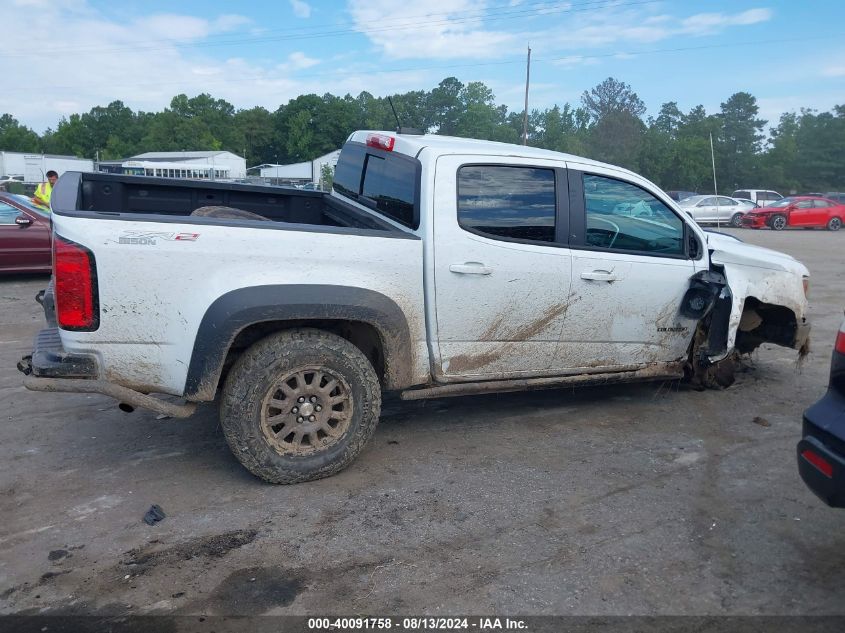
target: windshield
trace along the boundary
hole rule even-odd
[[[11,196],[15,201],[23,206],[28,210],[39,214],[43,216],[47,216],[49,212],[48,210],[42,207],[35,205],[29,197],[21,194],[11,194]]]
[[[795,199],[791,198],[783,198],[766,206],[769,208],[783,208],[788,206],[795,202]]]

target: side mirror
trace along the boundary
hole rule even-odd
[[[24,215],[20,215],[15,218],[15,224],[23,227],[28,226],[32,224],[32,220],[28,217]]]

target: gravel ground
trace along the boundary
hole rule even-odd
[[[835,331],[842,316],[845,234],[820,231],[736,231],[744,240],[792,253],[810,267],[814,350],[800,369],[794,351],[767,345],[754,354],[753,363],[728,390],[699,392],[668,383],[469,397],[406,403],[390,400],[372,443],[349,469],[330,479],[292,486],[270,486],[250,476],[230,455],[210,404],[186,421],[159,420],[150,412],[122,413],[110,399],[98,395],[30,393],[23,389],[15,365],[44,321],[33,294],[47,284],[44,276],[0,279],[0,517],[0,614],[35,614],[447,614],[470,613],[547,614],[845,614],[845,513],[826,508],[800,483],[794,457],[802,410],[824,392]],[[140,519],[152,503],[162,506],[168,518],[151,528]]]

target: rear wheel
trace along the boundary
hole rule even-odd
[[[827,229],[831,231],[837,231],[841,228],[842,224],[841,219],[837,217],[833,217],[828,221],[827,225]]]
[[[743,213],[737,212],[731,217],[730,224],[733,227],[739,228],[743,224],[741,224]]]
[[[225,437],[236,458],[253,474],[271,483],[294,483],[327,477],[340,471],[356,457],[374,432],[380,414],[381,396],[378,378],[371,364],[361,351],[348,341],[334,334],[312,329],[297,329],[274,334],[256,343],[239,358],[228,375],[221,400],[220,419]]]
[[[787,219],[785,215],[777,214],[772,217],[770,221],[770,225],[773,230],[779,231],[784,229],[787,225]]]

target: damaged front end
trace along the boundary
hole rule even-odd
[[[690,348],[686,373],[693,384],[703,387],[724,387],[732,384],[735,367],[740,356],[750,353],[766,342],[799,350],[799,360],[808,354],[810,325],[806,317],[809,273],[801,263],[787,255],[763,248],[745,244],[734,239],[716,235],[708,236],[711,258],[710,270],[701,272],[693,277],[681,308],[682,314],[699,320]]]

